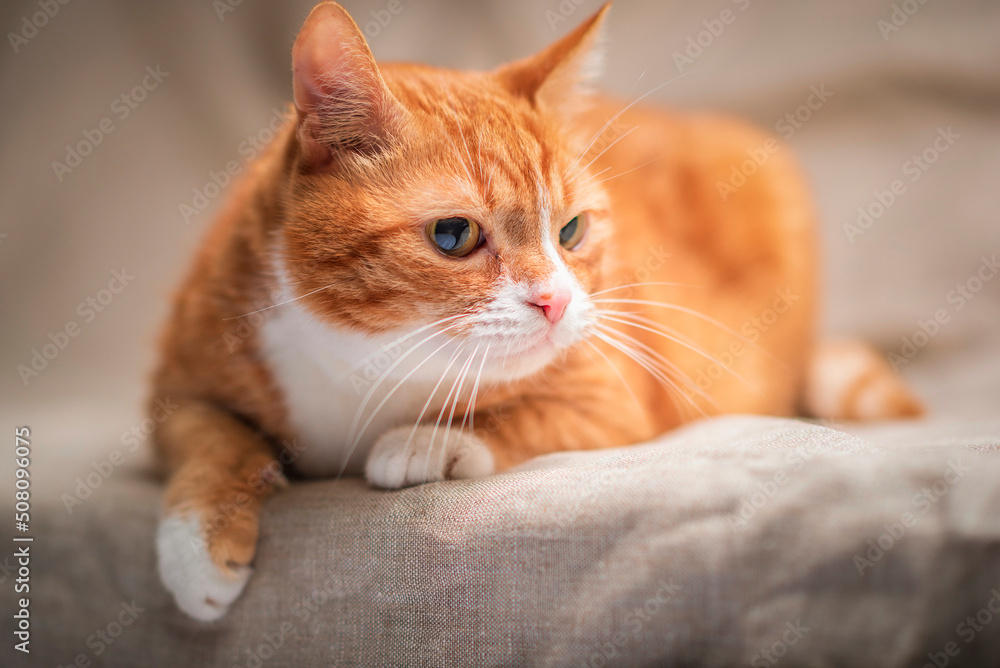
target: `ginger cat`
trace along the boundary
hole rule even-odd
[[[164,338],[154,395],[180,405],[156,432],[157,449],[170,474],[157,544],[161,577],[183,611],[200,620],[218,619],[241,592],[250,574],[262,501],[284,482],[284,465],[305,476],[364,475],[373,486],[388,488],[492,474],[541,454],[562,450],[612,447],[645,441],[694,418],[723,413],[795,414],[800,409],[821,417],[880,417],[915,414],[920,407],[877,354],[857,342],[815,348],[816,282],[815,217],[804,182],[785,149],[774,154],[742,187],[722,195],[717,185],[768,137],[740,123],[720,117],[681,115],[593,96],[584,87],[595,71],[595,43],[608,6],[543,52],[489,72],[452,71],[411,64],[376,64],[358,27],[340,5],[326,1],[311,12],[293,47],[294,109],[285,128],[244,178],[211,230],[177,298]]]

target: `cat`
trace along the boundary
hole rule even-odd
[[[921,406],[877,353],[859,341],[816,344],[817,288],[816,217],[803,178],[785,149],[776,150],[742,186],[722,194],[718,187],[753,149],[773,140],[745,124],[721,116],[680,114],[603,97],[589,89],[600,60],[600,31],[608,5],[541,53],[486,72],[454,71],[410,64],[376,64],[359,28],[340,5],[326,1],[311,11],[293,47],[293,99],[287,123],[237,187],[206,238],[178,294],[164,335],[153,395],[177,406],[155,432],[156,449],[169,475],[157,541],[159,572],[181,610],[198,620],[217,620],[240,594],[251,572],[262,502],[285,483],[284,469],[312,477],[364,476],[371,485],[385,489],[494,474],[544,453],[641,443],[693,419],[724,413],[870,418],[916,415]]]

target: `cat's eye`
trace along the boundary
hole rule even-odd
[[[560,229],[559,234],[559,241],[561,246],[568,250],[574,249],[581,241],[587,229],[588,218],[586,214],[581,214],[576,216]]]
[[[469,254],[479,247],[482,240],[482,232],[478,224],[471,220],[461,217],[451,217],[449,218],[439,219],[427,225],[427,235],[433,245],[444,254],[453,257],[462,257]]]

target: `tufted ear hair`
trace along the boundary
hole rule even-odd
[[[585,103],[589,95],[589,85],[599,76],[603,59],[600,44],[604,20],[611,6],[610,1],[567,36],[551,45],[539,53],[500,67],[494,74],[504,87],[514,94],[525,98],[539,106],[551,108],[564,113],[573,113]]]
[[[298,137],[307,162],[314,168],[321,167],[330,162],[337,151],[354,151],[373,156],[385,149],[401,131],[407,112],[389,90],[361,31],[345,9],[335,2],[323,2],[313,9],[299,33],[293,48],[293,85],[295,106],[298,114]]]

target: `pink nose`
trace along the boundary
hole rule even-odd
[[[530,301],[531,304],[542,309],[545,316],[552,324],[556,324],[562,317],[568,304],[571,302],[572,296],[570,290],[562,287],[556,288],[552,288],[548,287],[543,289],[534,297]]]

